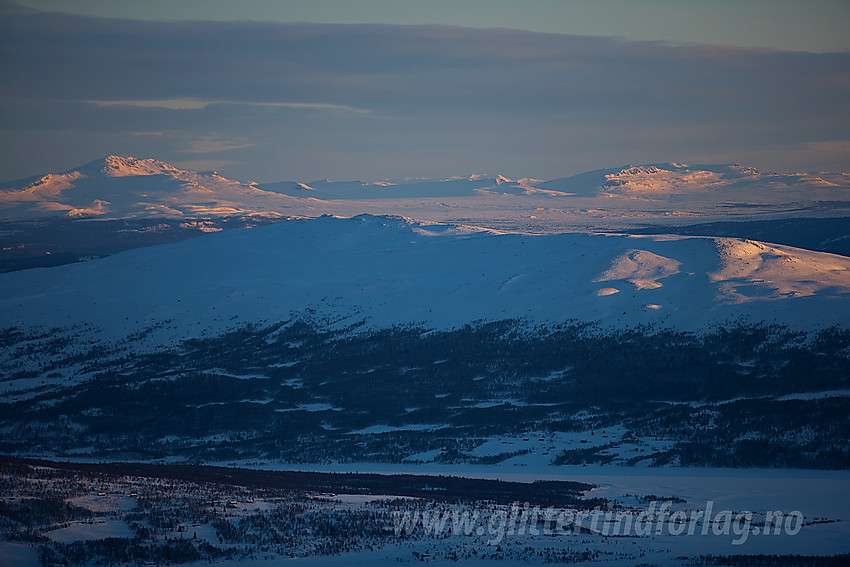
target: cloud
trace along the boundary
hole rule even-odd
[[[850,157],[850,140],[841,140],[837,141],[827,141],[809,142],[806,146],[818,152],[822,152],[832,154],[838,154]]]
[[[180,98],[176,99],[144,100],[91,100],[81,101],[86,103],[101,107],[152,108],[159,108],[173,110],[195,110],[204,108],[211,104],[211,101],[203,101],[198,99],[188,98]]]
[[[101,19],[46,13],[10,15],[0,20],[0,58],[4,66],[0,88],[0,180],[51,170],[51,159],[69,167],[109,153],[125,153],[178,162],[188,154],[220,152],[220,158],[235,162],[219,169],[229,177],[267,180],[333,178],[442,177],[486,171],[516,177],[553,178],[601,167],[669,161],[700,163],[709,158],[743,162],[754,155],[758,169],[782,171],[787,164],[816,163],[818,169],[850,169],[850,156],[838,146],[811,146],[811,140],[843,140],[850,129],[850,53],[803,53],[696,45],[684,46],[516,31],[430,26],[283,24],[248,22],[151,22]],[[160,137],[139,132],[163,132]]]
[[[250,148],[256,145],[256,144],[243,140],[239,141],[233,140],[228,140],[212,136],[204,136],[197,139],[190,140],[187,146],[182,151],[186,153],[202,154],[224,152],[241,149]]]
[[[261,102],[230,100],[205,100],[196,98],[184,97],[184,98],[140,100],[87,100],[82,102],[101,107],[136,108],[158,108],[172,110],[195,110],[204,109],[213,105],[235,105],[277,108],[284,108],[327,111],[336,112],[367,113],[371,111],[346,105],[319,103],[289,102]]]

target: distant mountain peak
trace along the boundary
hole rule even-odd
[[[145,159],[140,159],[130,156],[110,155],[94,161],[79,168],[79,171],[87,175],[102,175],[108,177],[124,177],[146,175],[174,174],[182,171],[161,161],[149,158]]]
[[[600,187],[605,191],[636,193],[684,193],[716,190],[727,186],[732,182],[745,178],[758,178],[762,175],[756,168],[743,166],[736,163],[731,164],[691,165],[672,162],[673,163],[642,165],[635,166],[630,165],[603,174],[604,180]]]

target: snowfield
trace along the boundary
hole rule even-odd
[[[206,235],[189,241],[133,250],[97,260],[45,269],[27,270],[0,275],[0,326],[82,328],[103,339],[119,339],[149,328],[156,329],[146,338],[160,342],[212,335],[247,323],[273,323],[301,316],[336,328],[364,321],[371,328],[418,322],[430,328],[452,328],[475,322],[516,318],[538,323],[595,322],[608,328],[648,325],[694,331],[725,322],[776,322],[795,328],[819,328],[850,323],[850,258],[739,239],[696,237],[647,237],[589,234],[526,235],[382,216],[362,215],[351,219],[324,217]]]

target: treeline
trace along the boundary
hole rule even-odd
[[[417,453],[435,451],[442,462],[476,461],[470,451],[488,437],[532,431],[551,432],[576,431],[623,425],[634,434],[671,440],[675,447],[653,456],[655,464],[847,468],[850,433],[850,397],[780,400],[784,394],[850,389],[850,332],[833,327],[807,336],[779,326],[733,326],[702,334],[636,329],[604,332],[586,323],[534,328],[517,321],[502,321],[440,332],[417,328],[323,330],[299,320],[261,328],[247,327],[216,337],[186,341],[181,347],[116,358],[77,354],[72,361],[95,374],[88,382],[49,390],[23,401],[5,404],[0,424],[7,433],[0,440],[0,452],[28,451],[71,455],[80,450],[95,456],[155,459],[175,456],[200,461],[259,458],[315,462],[338,461],[397,461]],[[611,454],[577,448],[557,462],[602,462]]]
[[[107,538],[94,540],[77,541],[69,543],[55,543],[39,546],[38,553],[42,565],[85,565],[93,563],[97,565],[113,565],[142,564],[171,565],[203,560],[208,561],[241,557],[241,551],[233,547],[225,548],[214,546],[206,542],[188,539],[172,539],[156,543],[146,543],[130,538]]]

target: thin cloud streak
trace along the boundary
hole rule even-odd
[[[184,97],[185,98],[141,100],[92,100],[80,101],[100,107],[153,108],[159,108],[171,110],[199,110],[215,105],[235,105],[277,108],[284,108],[318,110],[367,114],[372,111],[345,105],[321,103],[286,102],[261,102],[230,100],[205,100],[196,98]]]
[[[185,153],[201,154],[227,152],[228,151],[250,148],[257,144],[244,141],[233,140],[229,140],[211,136],[204,136],[199,139],[191,140],[186,148],[182,150]]]

